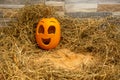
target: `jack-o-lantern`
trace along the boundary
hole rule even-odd
[[[44,19],[40,20],[37,26],[36,31],[36,40],[39,46],[44,49],[48,50],[56,47],[58,44],[60,40],[61,33],[60,26],[59,22],[54,18],[42,18]]]

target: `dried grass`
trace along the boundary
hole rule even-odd
[[[96,18],[97,19],[91,18],[73,18],[66,16],[61,17],[56,15],[54,9],[54,8],[42,5],[32,5],[30,6],[26,6],[19,11],[17,17],[16,15],[17,21],[17,23],[12,23],[11,26],[12,27],[0,28],[0,76],[0,80],[116,80],[120,79],[120,27],[120,17],[116,17]],[[97,65],[91,66],[87,66],[83,65],[82,67],[82,71],[73,71],[62,69],[57,69],[48,61],[45,62],[41,64],[36,64],[31,61],[31,56],[35,58],[36,57],[41,57],[45,54],[50,54],[57,50],[62,49],[62,48],[66,48],[71,50],[72,51],[77,53],[84,52],[90,52],[90,54],[100,59],[100,61]],[[61,41],[57,48],[47,51],[40,49],[37,45],[35,39],[35,31],[36,25],[41,18],[43,18],[44,17],[54,17],[58,19],[61,25],[62,34]]]

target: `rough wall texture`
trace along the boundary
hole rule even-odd
[[[46,5],[53,6],[55,7],[57,11],[56,13],[60,14],[61,15],[65,15],[63,14],[69,15],[75,17],[95,17],[99,16],[102,17],[114,15],[120,16],[120,0],[0,0],[0,22],[3,22],[2,17],[3,19],[3,15],[10,14],[13,12],[9,9],[13,9],[13,8],[15,9],[23,7],[26,4],[38,4],[42,3]],[[9,21],[8,19],[6,20],[5,19],[4,17],[4,21],[5,21]]]

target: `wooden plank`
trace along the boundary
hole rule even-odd
[[[65,14],[70,16],[73,17],[85,18],[92,17],[102,17],[111,16],[113,14],[110,12],[74,12],[72,13],[65,13]]]
[[[24,0],[0,0],[0,4],[19,4]]]
[[[22,4],[41,4],[42,3],[43,4],[45,0],[27,0],[29,1],[25,1],[27,2]]]
[[[65,10],[67,13],[70,12],[96,12],[97,10],[97,4],[95,3],[70,3],[65,5]]]
[[[115,16],[120,16],[120,12],[112,12],[112,15]]]
[[[97,3],[99,1],[97,0],[65,0],[66,5],[67,4],[72,3]]]
[[[13,9],[17,8],[21,8],[25,6],[26,5],[14,5],[4,4],[0,4],[0,8],[15,8]]]
[[[0,0],[0,4],[9,4],[14,5],[14,4],[18,5],[25,4],[29,4],[32,3],[34,4],[38,3],[36,4],[44,2],[46,0]]]
[[[97,12],[98,11],[99,12],[103,11],[103,12],[107,11],[105,12],[120,12],[120,4],[98,4]]]
[[[111,4],[120,3],[120,0],[98,0],[98,3],[101,4]]]
[[[46,1],[45,3],[46,5],[55,6],[64,6],[64,4],[65,6],[64,1]]]
[[[59,1],[57,2],[61,1],[64,2],[66,0],[44,0],[47,1]]]

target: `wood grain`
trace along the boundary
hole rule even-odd
[[[98,4],[98,6],[97,11],[101,11],[112,12],[120,12],[120,4]]]
[[[107,4],[120,3],[120,0],[98,0],[98,3],[104,4],[108,3]]]
[[[97,4],[95,3],[72,3],[68,4],[65,4],[65,8],[66,12],[96,12],[97,8]]]

